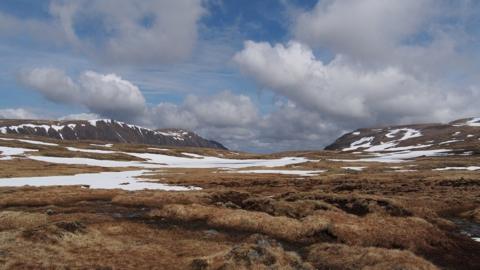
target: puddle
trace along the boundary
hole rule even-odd
[[[450,220],[455,223],[458,227],[460,229],[460,233],[472,238],[476,241],[480,242],[480,224],[474,222],[469,220],[463,219],[455,218]]]

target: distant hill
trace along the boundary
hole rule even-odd
[[[0,134],[7,134],[30,135],[54,138],[64,140],[93,140],[117,143],[131,143],[157,145],[176,146],[199,147],[226,149],[221,143],[214,141],[205,139],[192,132],[180,129],[160,129],[154,130],[113,120],[106,119],[92,120],[68,120],[62,121],[40,120],[28,120],[0,119]]]
[[[380,151],[406,151],[414,149],[420,150],[425,149],[447,148],[449,149],[478,150],[480,147],[480,118],[470,118],[457,120],[446,124],[419,124],[392,126],[377,127],[373,128],[362,128],[346,134],[337,139],[334,143],[324,148],[328,150],[357,151],[377,152]]]

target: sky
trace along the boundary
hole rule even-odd
[[[217,140],[232,149],[259,152],[311,149],[321,149],[344,133],[361,127],[428,122],[443,122],[480,115],[480,0],[267,0],[257,1],[211,0],[36,0],[0,0],[0,118],[47,119],[86,119],[109,118],[153,128],[180,128],[192,130],[207,138]]]

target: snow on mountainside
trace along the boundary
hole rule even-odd
[[[2,119],[0,122],[0,133],[5,135],[10,134],[31,135],[47,137],[64,140],[93,140],[111,142],[130,143],[175,146],[204,147],[222,149],[226,149],[223,145],[215,141],[205,139],[192,132],[179,129],[162,129],[154,130],[109,119],[104,119],[84,121],[80,120],[64,121],[32,120],[18,120]]]
[[[443,149],[446,148],[453,151],[466,151],[465,153],[473,154],[468,151],[480,151],[480,118],[470,118],[457,120],[446,124],[420,124],[358,129],[339,138],[332,144],[324,148],[328,150],[357,151],[381,153]]]

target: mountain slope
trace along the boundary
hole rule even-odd
[[[346,134],[337,139],[334,143],[324,148],[328,150],[357,151],[375,152],[382,151],[402,151],[414,149],[435,149],[442,148],[472,150],[478,150],[480,143],[480,118],[471,118],[458,120],[445,124],[421,124],[392,126],[369,128],[362,128]]]
[[[154,130],[132,125],[117,121],[105,119],[84,121],[80,120],[64,121],[34,120],[20,120],[2,119],[0,122],[0,134],[12,134],[31,135],[47,137],[64,140],[95,140],[109,142],[131,143],[156,145],[179,146],[202,147],[222,149],[226,149],[223,145],[215,141],[205,139],[192,132],[179,129],[162,129]]]

